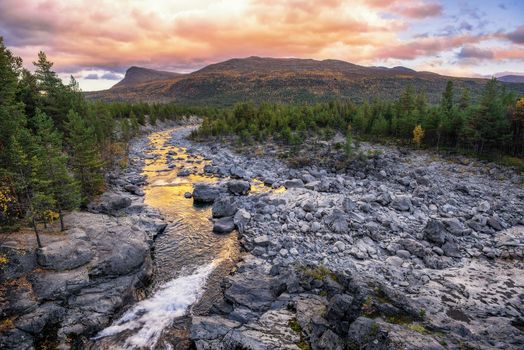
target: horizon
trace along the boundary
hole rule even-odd
[[[6,0],[0,3],[0,32],[9,48],[24,60],[24,66],[30,70],[38,49],[46,52],[59,76],[67,81],[72,74],[84,91],[105,90],[120,81],[129,67],[134,66],[181,73],[190,73],[211,64],[234,58],[258,57],[312,59],[319,60],[336,59],[364,66],[405,67],[419,71],[428,71],[448,76],[483,78],[512,74],[524,75],[524,11],[516,0],[488,1],[414,0],[410,1],[360,0],[349,4],[341,0],[312,1],[308,0],[281,0],[219,1],[197,0],[189,4],[174,3],[164,0],[152,4],[134,0],[119,1],[117,5],[108,1],[22,0]]]

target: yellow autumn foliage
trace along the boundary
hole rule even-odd
[[[424,137],[424,131],[420,124],[418,126],[417,124],[413,131],[413,142],[418,146],[416,147],[420,147],[420,146]]]

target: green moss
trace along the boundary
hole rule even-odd
[[[310,345],[306,342],[305,341],[301,341],[295,344],[300,348],[298,349],[305,350],[311,350],[311,349]]]
[[[423,325],[419,324],[411,324],[407,326],[409,327],[408,328],[413,331],[417,332],[421,334],[427,334],[428,332],[428,331]]]
[[[301,270],[304,274],[313,278],[317,280],[324,280],[324,278],[328,277],[328,276],[332,278],[333,280],[338,282],[338,279],[335,273],[326,267],[322,265],[318,265],[320,266],[312,267],[303,267]]]
[[[294,319],[289,320],[288,324],[289,326],[293,331],[297,333],[301,333],[302,331],[302,329],[296,318],[292,318]]]
[[[304,335],[302,331],[302,328],[295,317],[294,319],[289,320],[288,324],[289,326],[292,330],[300,335],[300,341],[295,344],[302,350],[310,350],[311,348],[308,342],[305,340]]]
[[[419,314],[420,318],[423,319],[426,317],[426,310],[424,309],[420,309]]]

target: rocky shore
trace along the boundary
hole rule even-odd
[[[477,164],[466,159],[452,162],[426,152],[363,144],[360,149],[366,156],[352,161],[347,168],[337,171],[315,166],[292,168],[270,156],[240,155],[216,144],[196,144],[184,140],[185,132],[176,132],[171,143],[189,147],[190,152],[202,154],[213,161],[204,172],[230,178],[247,188],[257,179],[274,188],[285,186],[285,193],[252,193],[248,196],[228,190],[231,185],[214,187],[202,185],[193,194],[213,205],[213,215],[221,233],[223,222],[238,228],[242,246],[246,252],[236,271],[223,283],[223,301],[207,314],[193,316],[191,337],[198,349],[467,349],[521,349],[524,345],[524,193],[521,174],[493,164]]]
[[[36,249],[33,244],[7,239],[0,247],[0,253],[7,258],[7,263],[0,271],[0,306],[2,322],[0,332],[0,349],[68,348],[78,348],[91,336],[109,323],[122,307],[141,298],[152,277],[153,269],[151,250],[154,237],[165,229],[166,225],[162,216],[158,211],[144,204],[142,187],[146,180],[141,174],[144,160],[146,156],[143,152],[148,146],[147,137],[135,139],[130,146],[130,165],[123,170],[107,174],[108,191],[89,205],[87,211],[77,211],[64,216],[66,231],[58,234],[43,234],[43,249]],[[29,237],[30,242],[35,238]]]

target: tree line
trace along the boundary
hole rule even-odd
[[[483,93],[477,102],[472,101],[467,88],[456,92],[452,81],[448,82],[438,105],[429,105],[424,92],[416,92],[410,85],[405,89],[399,99],[392,101],[376,100],[358,105],[349,100],[338,100],[326,103],[294,105],[239,103],[232,108],[204,119],[202,126],[192,136],[198,138],[214,136],[235,135],[242,142],[262,142],[270,138],[291,145],[299,145],[311,136],[329,138],[337,132],[344,133],[350,140],[353,135],[361,138],[377,140],[390,139],[405,143],[414,143],[422,146],[474,152],[478,155],[509,155],[519,157],[524,157],[524,98],[519,99],[494,78],[486,83]]]
[[[105,189],[104,172],[117,166],[125,166],[128,141],[139,132],[140,126],[170,119],[176,119],[186,115],[208,115],[213,111],[199,107],[186,107],[173,104],[138,104],[89,102],[85,100],[74,77],[65,85],[53,69],[53,63],[49,61],[44,52],[40,52],[34,64],[34,73],[23,68],[21,59],[4,46],[3,40],[0,36],[0,227],[11,230],[21,223],[27,222],[34,228],[40,246],[39,226],[59,219],[63,230],[63,212],[85,205]]]

